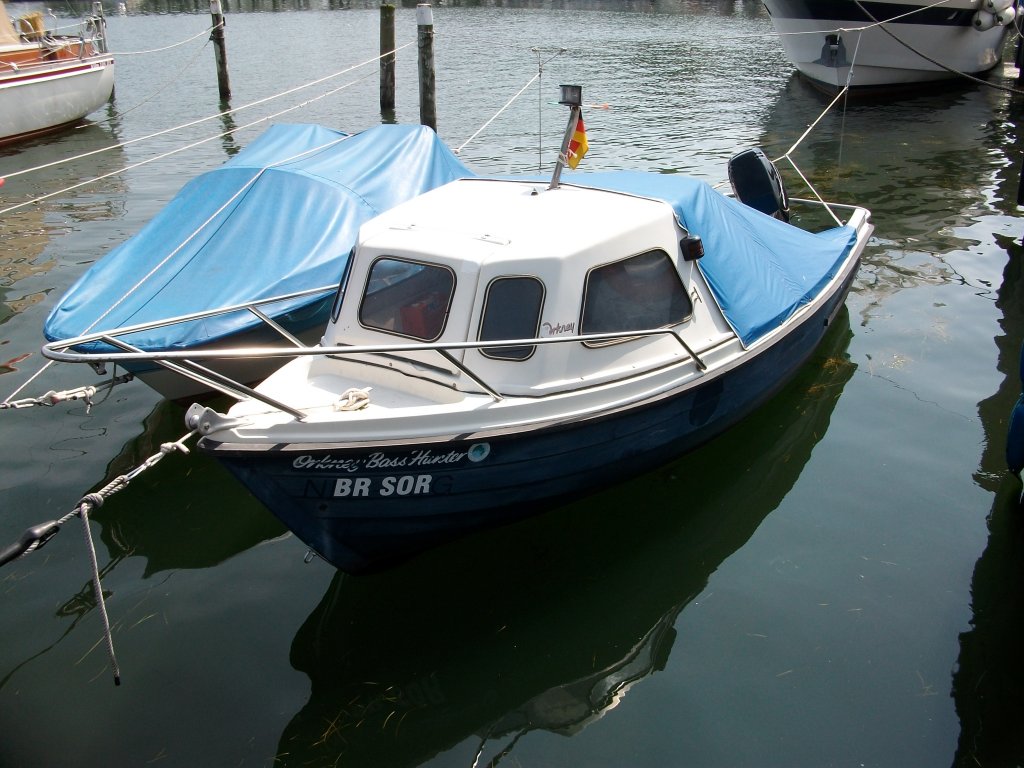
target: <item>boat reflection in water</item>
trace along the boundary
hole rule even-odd
[[[845,309],[811,360],[777,397],[737,427],[681,460],[601,494],[514,524],[461,539],[390,570],[363,576],[336,575],[322,601],[298,631],[292,645],[291,663],[311,678],[311,697],[282,733],[276,762],[285,765],[416,766],[467,740],[463,748],[481,764],[497,764],[529,731],[540,730],[571,736],[617,705],[635,683],[664,668],[674,642],[678,613],[704,590],[711,574],[746,541],[789,492],[828,426],[835,404],[856,367],[845,355],[852,334]]]
[[[13,147],[0,147],[0,209],[0,266],[6,278],[0,282],[0,322],[25,311],[32,305],[44,301],[45,291],[24,292],[18,285],[22,280],[66,269],[68,261],[74,262],[77,255],[64,252],[58,257],[47,253],[53,235],[87,223],[113,220],[122,216],[126,186],[120,177],[110,174],[126,165],[125,154],[116,130],[110,125],[88,124],[61,135],[38,139]],[[70,193],[64,196],[59,192],[73,183],[72,179],[95,179],[86,192],[79,192],[69,205]],[[32,343],[31,357],[37,357],[39,343]],[[68,159],[67,163],[53,163],[62,158]],[[0,367],[0,374],[11,372]],[[30,173],[20,173],[29,169],[37,169]]]
[[[145,557],[144,578],[165,570],[209,568],[261,543],[286,534],[284,526],[247,493],[237,492],[226,471],[207,457],[193,453],[186,457],[172,455],[117,494],[118,504],[107,504],[89,516],[101,526],[101,538],[110,554],[110,567],[126,557]],[[142,434],[126,444],[119,455],[108,465],[105,480],[100,487],[119,475],[141,466],[146,459],[160,453],[161,444],[180,439],[183,408],[169,401],[161,400],[145,420]],[[187,472],[187,484],[182,484],[182,475]]]
[[[961,727],[954,767],[1017,765],[1024,750],[1024,661],[1019,642],[1024,633],[1024,513],[1021,503],[1021,481],[1006,468],[1007,419],[1021,390],[1019,366],[1024,329],[1024,247],[1017,240],[1001,236],[997,240],[1007,250],[1007,261],[998,292],[997,306],[1002,310],[1002,335],[994,339],[999,351],[998,369],[1004,376],[996,392],[978,404],[979,418],[985,430],[984,450],[974,481],[995,495],[988,519],[988,541],[975,566],[971,582],[972,628],[959,636],[960,651],[952,678],[952,695]],[[1013,199],[1012,193],[1001,199]]]

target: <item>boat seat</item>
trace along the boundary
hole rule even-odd
[[[444,321],[444,297],[439,293],[433,293],[427,297],[400,308],[401,332],[425,340],[430,341],[439,337],[443,329]]]

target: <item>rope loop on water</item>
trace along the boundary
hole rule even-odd
[[[187,441],[198,433],[194,430],[173,441],[162,443],[157,453],[152,455],[131,471],[117,476],[99,490],[85,494],[73,510],[59,519],[30,528],[23,534],[18,543],[4,550],[0,559],[0,566],[39,549],[55,535],[65,523],[78,516],[83,522],[83,532],[90,561],[93,589],[96,603],[101,615],[105,643],[113,672],[115,685],[120,685],[121,675],[115,652],[109,618],[105,602],[97,556],[89,522],[89,513],[102,507],[107,499],[128,486],[132,480],[170,454],[179,451],[188,455]]]
[[[119,686],[121,681],[119,668],[114,647],[108,614],[103,593],[97,557],[88,518],[88,511],[93,502],[84,499],[79,505],[80,515],[83,525],[83,531],[92,570],[92,581],[95,601],[99,609],[103,626],[105,643],[113,672],[115,686]],[[97,494],[89,494],[93,498],[98,497],[101,505],[104,499]]]

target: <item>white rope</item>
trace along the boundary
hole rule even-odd
[[[110,51],[110,53],[116,57],[143,55],[161,52],[182,46],[194,40],[210,33],[219,28],[224,26],[223,23],[208,28],[180,42],[169,45],[159,48],[141,51]]]
[[[87,128],[91,124],[101,125],[122,119],[126,115],[150,102],[167,89],[180,81],[182,73],[189,70],[193,66],[209,45],[210,40],[208,38],[206,43],[195,52],[178,70],[171,72],[168,78],[151,93],[133,106],[119,111],[112,116],[101,120],[94,120],[89,123],[84,123],[78,126],[77,129]],[[103,149],[98,151],[107,151]]]
[[[111,628],[101,582],[101,576],[90,526],[89,513],[103,506],[105,500],[127,487],[132,480],[170,454],[179,451],[185,454],[190,453],[185,443],[198,433],[194,429],[175,441],[161,444],[159,452],[149,457],[141,464],[126,474],[119,475],[98,491],[85,495],[71,512],[58,519],[28,529],[13,546],[4,550],[2,565],[36,551],[46,544],[60,529],[63,525],[76,516],[82,520],[84,537],[89,554],[95,603],[100,612],[107,651],[113,670],[115,685],[120,685],[120,671],[115,654]]]
[[[41,196],[7,208],[0,211],[3,214],[88,185],[104,179],[119,175],[125,172],[174,155],[226,136],[238,131],[266,122],[289,112],[303,107],[317,100],[324,98],[353,85],[371,75],[367,75],[357,80],[302,103],[243,125],[235,127],[184,146],[97,177],[92,178],[58,191]]]
[[[48,368],[56,362],[53,360],[48,360],[39,370],[20,386],[3,401],[5,405],[10,403],[12,399],[22,391],[37,378]]]
[[[845,86],[826,107],[821,113],[808,127],[805,131],[789,149],[778,159],[787,158],[803,141],[831,109],[846,93]]]
[[[538,72],[503,106],[462,144],[453,150],[456,155],[460,154],[465,147],[482,132],[499,116],[517,99],[525,92],[533,82],[539,79],[542,75],[544,65],[568,50],[564,48],[558,49],[550,58],[543,62],[538,62]],[[539,52],[539,49],[533,48],[533,52]]]
[[[58,527],[76,514],[81,518],[92,571],[92,582],[96,604],[99,609],[104,630],[104,638],[109,658],[112,666],[115,685],[120,685],[120,672],[115,653],[111,629],[102,588],[98,562],[89,524],[89,510],[99,508],[109,497],[128,486],[130,482],[143,472],[156,464],[165,456],[176,451],[188,454],[189,450],[184,443],[197,433],[194,429],[176,441],[161,444],[159,452],[149,457],[140,465],[127,474],[118,476],[98,492],[86,494],[74,511],[57,522]]]
[[[3,178],[8,179],[23,175],[66,163],[70,163],[96,154],[121,148],[216,119],[222,118],[322,83],[378,61],[385,56],[394,54],[415,43],[410,42],[393,50],[320,78],[244,105],[123,142],[68,158],[5,174]],[[150,161],[142,161],[119,170],[40,197],[34,198],[4,209],[0,209],[0,215],[64,193],[137,167]],[[295,106],[282,111],[263,119],[271,119],[330,95],[361,81],[364,77]],[[220,138],[242,128],[257,124],[262,121],[258,120],[245,126],[221,133],[207,140]],[[153,159],[162,159],[166,154]]]
[[[336,411],[352,411],[364,409],[369,405],[370,400],[369,393],[371,388],[368,387],[363,389],[353,388],[346,390],[334,404],[332,408]]]
[[[539,72],[524,85],[522,89],[518,92],[460,146],[453,150],[456,155],[460,154],[461,150],[475,138],[484,130],[499,116],[535,81],[541,76]]]
[[[109,659],[112,667],[115,686],[120,686],[120,671],[114,648],[108,613],[106,607],[99,570],[98,562],[89,524],[88,511],[93,502],[83,499],[79,506],[81,520],[92,572],[92,582],[95,602],[99,609],[104,631],[104,637]],[[103,497],[99,497],[101,502]]]
[[[789,149],[773,162],[785,159],[800,177],[812,194],[824,207],[838,225],[842,226],[843,222],[838,218],[832,208],[821,196],[796,164],[791,155],[831,109],[847,92],[849,88],[849,82],[834,98]]]

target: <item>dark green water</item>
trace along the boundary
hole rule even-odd
[[[697,452],[637,480],[517,525],[464,539],[380,575],[352,578],[303,559],[305,548],[221,469],[199,454],[169,457],[108,502],[92,522],[124,684],[113,686],[79,523],[72,522],[43,549],[0,570],[0,766],[484,766],[1009,766],[1024,763],[1024,668],[1020,656],[1024,536],[1019,484],[1002,467],[1006,418],[1020,390],[1018,367],[1024,324],[1018,192],[1022,96],[968,86],[832,109],[792,156],[824,197],[869,206],[877,228],[842,318],[798,378],[756,415]],[[490,173],[548,168],[563,126],[556,84],[582,82],[587,109],[590,168],[643,168],[723,180],[732,152],[757,144],[778,158],[820,114],[828,102],[795,78],[758,3],[606,3],[435,7],[439,134],[458,148],[544,66],[543,76],[461,153],[467,164]],[[42,321],[58,297],[91,262],[135,232],[195,174],[222,162],[261,131],[266,121],[0,217],[0,399],[39,370]],[[184,434],[182,409],[131,383],[86,413],[83,404],[0,412],[0,544],[73,508],[77,500]],[[229,13],[228,46],[235,108],[375,57],[378,15],[374,8],[271,10]],[[203,39],[159,54],[120,56],[111,120],[0,156],[0,175],[136,138],[219,112],[212,52]],[[317,122],[352,131],[380,121],[373,64],[285,98],[67,165],[10,178],[0,190],[0,208],[135,164],[352,84],[269,121]],[[120,17],[109,7],[111,48],[119,52],[150,51],[203,32],[210,17],[143,5]],[[418,120],[414,45],[399,53],[397,121]],[[91,372],[67,367],[48,369],[22,396],[94,382]],[[416,40],[413,9],[398,9],[398,45]],[[1014,86],[1017,71],[1007,67],[992,82]],[[791,194],[807,194],[784,164]]]

